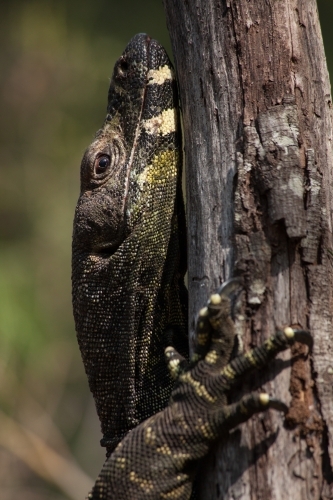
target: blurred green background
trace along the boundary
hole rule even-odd
[[[0,494],[2,500],[46,500],[83,500],[104,461],[104,450],[99,446],[100,430],[76,342],[71,307],[70,276],[70,252],[73,213],[79,190],[79,167],[82,153],[103,121],[109,80],[115,60],[121,53],[128,40],[137,32],[147,32],[161,42],[170,54],[170,45],[161,0],[53,0],[11,0],[0,3],[0,104],[1,177],[0,188]],[[333,4],[332,0],[319,0],[319,6],[328,63],[333,75]]]

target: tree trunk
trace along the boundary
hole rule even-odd
[[[310,329],[314,339],[314,348],[310,358],[305,347],[298,347],[282,356],[261,373],[249,378],[241,391],[262,388],[291,405],[287,418],[272,410],[253,418],[223,440],[200,471],[201,499],[296,499],[333,499],[333,406],[332,307],[331,216],[333,207],[332,190],[332,122],[330,89],[316,4],[315,0],[164,0],[180,90],[184,129],[187,187],[189,263],[190,321],[192,331],[195,314],[221,282],[232,275],[242,275],[245,281],[244,314],[238,318],[237,326],[245,349],[260,343],[279,327],[288,325]]]

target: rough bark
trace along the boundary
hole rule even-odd
[[[333,388],[332,267],[330,250],[332,246],[331,221],[333,205],[332,192],[332,122],[330,88],[315,0],[164,0],[179,84],[183,117],[186,161],[188,218],[190,317],[192,324],[196,313],[222,280],[239,273],[245,278],[244,320],[238,322],[244,348],[255,345],[271,335],[278,326],[289,325],[311,329],[315,342],[311,358],[300,348],[283,356],[261,374],[251,378],[241,391],[262,387],[291,405],[286,419],[272,411],[252,419],[223,440],[200,471],[202,499],[333,499]]]

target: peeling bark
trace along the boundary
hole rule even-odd
[[[232,398],[237,399],[242,391],[261,388],[289,403],[290,409],[286,419],[272,411],[253,418],[220,442],[200,471],[201,499],[333,499],[333,339],[332,316],[333,309],[332,228],[333,193],[332,184],[332,122],[330,88],[315,0],[164,0],[180,89],[184,128],[187,179],[189,262],[190,319],[193,325],[195,314],[222,281],[232,275],[243,275],[246,285],[244,303],[238,326],[244,348],[256,345],[272,334],[277,327],[289,325],[310,329],[314,338],[313,354],[308,358],[305,347],[296,347],[291,354],[285,353],[265,371],[250,378]]]

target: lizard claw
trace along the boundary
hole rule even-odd
[[[309,331],[303,330],[294,329],[290,327],[286,327],[283,331],[284,336],[286,337],[289,344],[293,346],[294,342],[298,342],[306,345],[311,349],[313,345],[313,338]]]
[[[288,407],[285,403],[278,399],[274,397],[270,397],[269,395],[265,393],[261,393],[259,396],[260,402],[266,407],[271,408],[284,413],[285,415],[288,411]]]
[[[220,295],[221,296],[225,296],[230,297],[237,289],[242,288],[244,284],[242,278],[236,277],[237,278],[232,278],[228,280],[221,284],[216,293]]]

